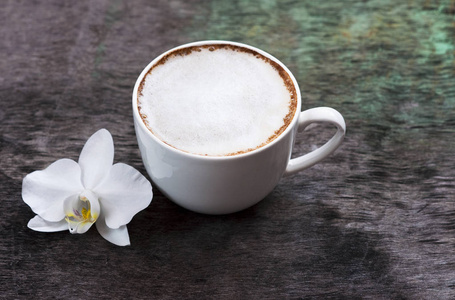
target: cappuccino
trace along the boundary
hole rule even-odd
[[[229,44],[214,44],[210,45],[194,46],[174,50],[164,56],[150,68],[139,86],[137,100],[139,113],[144,123],[151,132],[165,143],[177,149],[194,154],[213,156],[228,156],[249,152],[268,144],[275,139],[289,126],[297,109],[297,92],[289,75],[279,64],[267,57],[251,49]]]

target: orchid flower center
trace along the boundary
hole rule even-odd
[[[94,211],[98,211],[98,213],[94,213],[92,206],[92,201],[95,206],[99,207],[98,199],[96,197],[92,192],[88,191],[84,191],[76,198],[72,200],[66,208],[65,211],[66,214],[65,219],[68,223],[70,232],[73,233],[85,233],[97,219],[99,214],[99,209]]]

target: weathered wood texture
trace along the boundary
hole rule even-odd
[[[3,1],[0,10],[0,290],[1,299],[284,299],[455,299],[455,110],[455,4],[454,0],[288,1],[144,1]],[[116,247],[102,239],[94,228],[84,235],[72,235],[66,232],[44,234],[29,230],[25,225],[34,214],[21,199],[21,180],[27,173],[44,168],[55,160],[65,157],[76,159],[87,138],[99,128],[107,128],[113,135],[116,148],[115,160],[129,164],[146,174],[140,159],[133,127],[130,101],[133,85],[142,68],[160,53],[179,44],[202,39],[225,39],[248,43],[270,52],[288,65],[300,83],[305,107],[332,106],[346,117],[348,131],[344,144],[333,156],[303,173],[284,179],[264,201],[245,211],[231,215],[214,217],[192,213],[176,206],[156,190],[152,204],[128,225],[132,247]],[[320,144],[332,134],[331,127],[317,126],[300,135],[294,153],[303,153]]]

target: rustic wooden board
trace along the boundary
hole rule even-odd
[[[5,1],[0,7],[0,233],[0,299],[151,299],[284,299],[455,299],[455,157],[455,0],[413,1],[372,0],[368,1],[226,1],[222,0],[206,1]],[[224,39],[247,43],[268,51],[287,64],[300,83],[305,109],[318,106],[332,106],[345,115],[348,131],[344,144],[332,157],[300,174],[284,179],[269,196],[257,205],[240,213],[224,216],[199,215],[176,206],[155,189],[153,203],[128,225],[132,246],[121,248],[108,243],[93,228],[85,235],[72,235],[66,232],[48,234],[31,231],[25,225],[34,214],[21,199],[21,183],[24,176],[64,157],[76,159],[87,138],[98,129],[107,128],[113,135],[116,149],[115,161],[132,165],[145,175],[134,132],[130,100],[134,82],[141,71],[156,55],[182,43],[205,39]],[[294,153],[308,152],[332,135],[331,127],[316,126],[300,135]]]

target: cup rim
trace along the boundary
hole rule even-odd
[[[164,52],[152,60],[142,71],[138,77],[135,84],[132,96],[133,116],[136,122],[136,126],[140,126],[146,133],[149,136],[169,151],[197,159],[210,160],[230,160],[242,158],[250,156],[266,150],[282,140],[295,126],[301,111],[301,93],[297,81],[292,73],[282,62],[272,55],[262,50],[250,45],[242,43],[224,40],[203,40],[188,43],[172,48]],[[208,45],[209,44],[226,44],[246,48],[254,51],[272,60],[283,68],[292,80],[297,94],[297,105],[291,121],[285,130],[277,137],[272,141],[263,146],[247,152],[233,155],[205,155],[188,152],[169,145],[156,136],[148,129],[139,113],[137,102],[138,98],[138,89],[143,79],[151,68],[166,55],[169,53],[179,49],[196,46]]]

